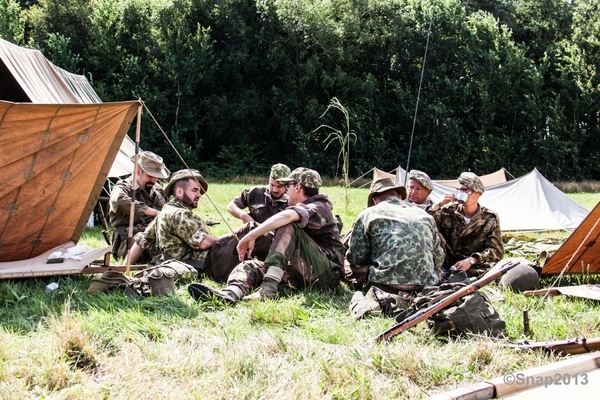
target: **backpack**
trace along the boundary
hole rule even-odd
[[[435,335],[441,335],[460,336],[468,333],[485,334],[492,336],[498,336],[504,333],[506,325],[486,295],[478,290],[457,300],[447,307],[427,319],[428,326]],[[445,283],[439,286],[427,286],[412,302],[408,309],[396,317],[396,322],[400,323],[406,318],[436,303],[466,286],[464,283]]]
[[[92,294],[98,292],[106,292],[114,290],[121,290],[129,297],[136,298],[174,294],[176,289],[174,283],[176,279],[193,277],[197,275],[197,271],[192,266],[177,260],[168,260],[158,265],[138,272],[132,277],[116,271],[108,271],[93,279],[87,293]]]

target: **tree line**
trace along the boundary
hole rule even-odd
[[[325,125],[342,133],[353,132],[347,152],[349,176],[357,177],[375,166],[388,171],[400,165],[427,171],[434,178],[454,178],[467,169],[483,175],[504,167],[517,177],[536,167],[550,180],[600,180],[599,108],[600,20],[597,0],[87,0],[1,0],[0,5],[0,37],[26,47],[37,48],[56,65],[75,73],[85,74],[103,101],[120,101],[141,98],[187,164],[216,179],[246,174],[264,175],[274,162],[311,167],[330,177],[341,176],[340,143],[326,143],[329,132],[316,128]],[[162,154],[173,171],[183,166],[148,113],[143,114],[141,147]],[[334,98],[347,110],[348,118],[334,108],[327,110]]]

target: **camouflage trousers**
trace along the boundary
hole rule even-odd
[[[232,271],[239,263],[236,247],[240,239],[259,225],[256,221],[252,221],[241,226],[228,234],[221,236],[217,242],[212,245],[205,260],[204,272],[209,278],[218,282],[225,282]],[[272,231],[258,238],[255,243],[254,255],[256,259],[263,260],[266,258],[274,236]]]
[[[234,286],[240,288],[244,296],[262,284],[264,275],[270,267],[276,267],[284,270],[282,283],[296,289],[307,287],[318,290],[334,290],[338,285],[341,278],[341,267],[329,259],[313,239],[308,236],[304,231],[295,224],[289,224],[276,230],[274,238],[267,255],[264,261],[256,259],[244,261],[235,267],[227,279],[227,286]]]

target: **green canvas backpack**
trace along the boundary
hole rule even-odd
[[[505,324],[487,296],[478,290],[455,301],[447,307],[428,318],[427,322],[432,332],[436,335],[444,335],[457,336],[469,333],[480,334],[486,334],[490,336],[499,336],[505,332]],[[436,303],[464,287],[465,283],[445,283],[439,286],[431,286],[425,287],[421,294],[414,298],[407,310],[396,317],[396,322],[401,322],[415,313]]]

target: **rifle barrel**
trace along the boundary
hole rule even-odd
[[[393,337],[407,330],[430,317],[459,299],[472,293],[491,282],[499,278],[521,262],[515,261],[510,261],[496,271],[491,270],[478,280],[468,285],[427,308],[422,310],[400,322],[376,337],[376,341],[389,340]]]
[[[558,355],[571,355],[582,354],[594,351],[600,350],[600,338],[587,339],[584,337],[580,338],[542,342],[536,342],[510,345],[510,348],[518,350],[531,349],[540,349]]]

